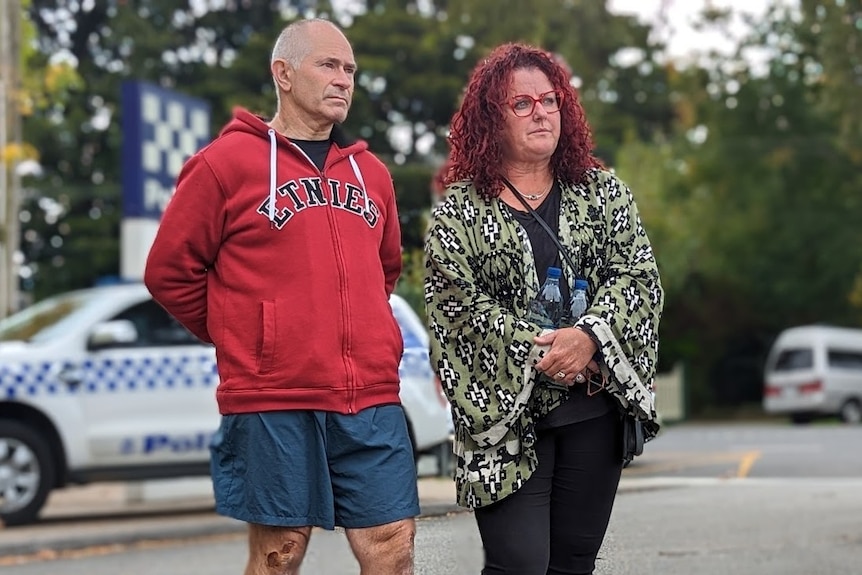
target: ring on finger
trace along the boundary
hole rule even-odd
[[[575,382],[580,383],[584,383],[586,380],[583,374],[582,373],[578,373],[574,378]]]
[[[563,379],[566,377],[566,373],[562,371],[558,371],[555,375],[555,379]]]

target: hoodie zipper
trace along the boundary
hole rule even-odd
[[[333,212],[330,208],[326,212],[331,234],[334,239],[336,255],[340,265],[337,271],[342,313],[341,318],[344,331],[342,346],[343,361],[346,371],[348,392],[347,413],[352,414],[356,413],[356,388],[355,384],[356,376],[353,361],[351,355],[351,347],[350,343],[352,335],[351,321],[346,274],[344,272],[345,267],[344,263],[345,259],[341,241],[337,226],[335,224]],[[289,145],[299,153],[317,173],[322,181],[326,181],[325,172],[332,165],[324,165],[324,169],[320,170],[303,150],[296,144],[288,140]],[[274,207],[274,200],[270,204]]]

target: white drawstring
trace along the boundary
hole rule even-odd
[[[277,176],[276,172],[277,148],[276,133],[274,129],[270,128],[268,132],[270,140],[270,181],[269,200],[268,211],[271,227],[274,227],[275,208],[276,200],[276,194]]]
[[[365,203],[366,212],[370,212],[369,200],[364,180],[360,171],[357,163],[354,158],[353,154],[349,155],[349,160],[353,169],[355,175],[361,186]]]

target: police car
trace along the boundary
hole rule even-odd
[[[100,287],[70,292],[45,300],[0,321],[0,518],[8,526],[34,521],[52,489],[103,480],[136,480],[209,474],[209,442],[220,421],[214,393],[218,382],[214,348],[199,341],[160,307],[141,283]],[[449,407],[429,364],[427,334],[422,323],[404,300],[394,294],[390,301],[404,338],[405,349],[400,366],[401,396],[417,455],[447,443],[452,427]]]

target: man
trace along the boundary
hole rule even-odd
[[[339,128],[351,106],[356,66],[351,46],[339,28],[325,20],[298,21],[284,29],[273,47],[271,70],[278,98],[277,113],[270,123],[240,108],[216,140],[192,157],[184,166],[148,258],[144,279],[154,298],[198,337],[215,345],[220,379],[217,395],[222,423],[212,442],[212,472],[217,511],[249,523],[249,559],[245,575],[297,574],[314,525],[329,529],[342,525],[363,574],[413,574],[414,517],[419,513],[415,465],[399,394],[398,367],[404,343],[388,302],[401,269],[400,231],[390,173],[362,142],[350,142]]]

